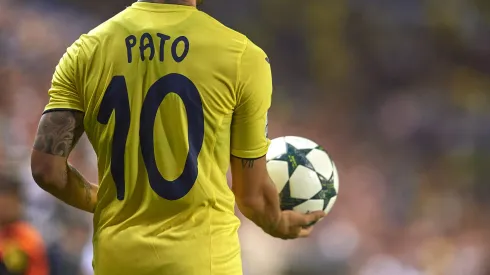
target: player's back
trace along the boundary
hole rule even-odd
[[[225,27],[210,17],[192,7],[160,4],[136,3],[80,39],[76,54],[85,56],[85,63],[76,66],[82,85],[86,132],[98,156],[100,187],[94,222],[94,264],[97,275],[171,274],[230,275],[241,274],[240,251],[237,234],[239,222],[234,213],[234,197],[227,184],[226,177],[230,154],[230,129],[237,98],[236,90],[240,58],[249,43],[246,37]]]

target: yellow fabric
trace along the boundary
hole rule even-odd
[[[94,218],[94,268],[97,275],[242,275],[239,240],[237,234],[239,222],[234,213],[234,196],[227,184],[226,173],[229,167],[230,154],[244,158],[257,158],[266,154],[269,142],[266,136],[267,114],[271,101],[272,83],[269,63],[265,53],[241,34],[227,28],[212,18],[192,7],[145,3],[136,3],[82,37],[69,48],[57,67],[49,93],[50,101],[45,110],[68,109],[83,111],[86,132],[98,156],[99,184],[98,204]],[[150,185],[149,166],[144,163],[153,150],[157,171],[168,183],[163,185],[157,180]],[[114,177],[123,179],[124,192],[117,192]],[[156,98],[174,88],[164,98],[160,104]],[[186,184],[192,186],[189,192],[181,192]],[[192,175],[197,169],[197,178],[192,185]],[[159,110],[154,115],[150,110],[152,105]],[[148,143],[148,136],[153,136],[153,144]],[[199,135],[204,141],[199,149]],[[192,143],[196,152],[189,153]],[[154,118],[154,126],[147,122]],[[130,126],[125,133],[125,122]],[[198,93],[192,94],[194,85]],[[202,115],[198,114],[202,105]]]

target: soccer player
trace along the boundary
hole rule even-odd
[[[139,1],[79,39],[66,52],[56,69],[49,92],[50,100],[41,119],[32,154],[32,171],[34,179],[41,187],[63,201],[77,208],[94,213],[94,267],[96,275],[237,275],[242,273],[238,234],[239,221],[234,212],[235,199],[243,214],[272,236],[285,239],[309,236],[311,224],[324,217],[323,212],[304,214],[280,210],[278,194],[267,173],[265,159],[269,143],[267,136],[267,112],[271,103],[272,84],[269,60],[264,52],[243,35],[227,28],[196,8],[196,0],[155,1]],[[98,156],[99,185],[89,183],[66,159],[84,131]],[[227,184],[226,173],[231,164],[233,179],[232,191]]]

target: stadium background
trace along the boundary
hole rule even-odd
[[[369,0],[302,0],[207,0],[203,9],[233,28],[245,33],[268,52],[273,65],[275,91],[269,126],[271,136],[298,135],[309,137],[327,147],[339,166],[341,183],[340,197],[330,216],[320,224],[310,239],[291,242],[273,240],[249,223],[242,224],[241,236],[246,274],[287,275],[359,274],[364,275],[480,275],[490,274],[490,198],[490,6],[486,0]],[[27,211],[25,217],[39,229],[48,245],[53,264],[53,275],[90,275],[90,217],[56,202],[37,188],[30,177],[29,152],[40,114],[47,99],[47,91],[55,65],[67,47],[80,35],[131,3],[127,0],[84,1],[80,0],[49,1],[45,0],[26,1],[0,0],[0,169],[16,172],[25,186]],[[95,159],[85,139],[71,159],[92,180],[96,180]]]

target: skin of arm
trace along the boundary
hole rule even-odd
[[[266,161],[265,157],[257,159],[241,159],[231,155],[231,168],[233,176],[233,180],[232,189],[235,195],[238,207],[244,215],[267,233],[273,235],[279,224],[281,217],[281,212],[279,198],[277,189],[269,177],[266,167]]]
[[[78,209],[93,213],[96,207],[98,186],[87,181],[72,165],[68,163],[68,157],[84,132],[83,120],[84,116],[82,112],[66,110],[68,111],[54,111],[46,113],[41,118],[35,140],[31,157],[31,169],[33,177],[36,182],[41,188],[62,201]]]
[[[279,195],[275,186],[268,174],[266,166],[266,159],[263,157],[256,159],[243,159],[231,156],[231,167],[233,178],[232,189],[235,195],[238,207],[244,215],[271,236],[287,240],[297,238],[308,237],[311,233],[313,229],[313,225],[325,216],[324,211],[319,211],[303,214],[291,210],[281,211],[280,206]]]

